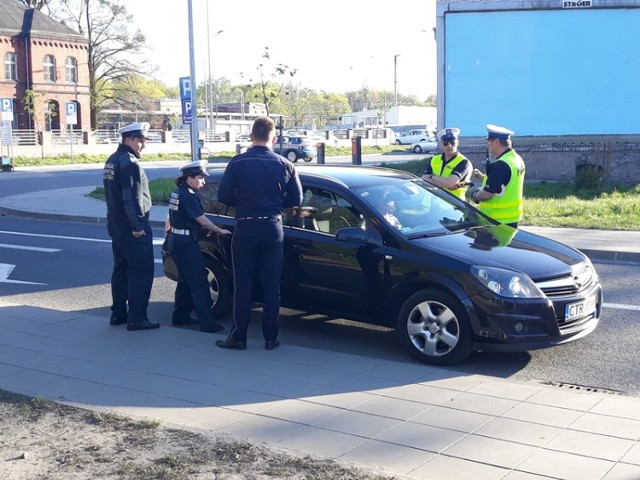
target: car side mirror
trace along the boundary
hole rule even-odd
[[[346,227],[338,230],[335,234],[335,240],[352,243],[365,243],[378,245],[382,245],[382,239],[377,232],[373,233],[360,227]]]

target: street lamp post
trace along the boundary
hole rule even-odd
[[[398,106],[398,97],[397,78],[397,58],[401,55],[399,54],[395,54],[394,57],[394,106]]]
[[[191,152],[193,160],[197,160],[199,151],[198,144],[198,127],[196,87],[195,67],[194,46],[193,23],[193,13],[192,0],[188,0],[188,12],[189,34],[190,71],[190,84],[191,120]]]
[[[209,21],[209,1],[207,0],[206,7],[206,12],[207,20],[206,24],[207,32],[207,48],[208,70],[208,79],[207,83],[208,89],[208,102],[209,106],[208,119],[209,128],[213,128],[213,91],[211,71],[211,59],[210,44]],[[215,38],[225,31],[223,30],[218,30],[214,35]]]

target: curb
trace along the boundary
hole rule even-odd
[[[42,213],[30,211],[18,210],[10,208],[0,205],[0,216],[10,216],[43,220],[66,221],[85,223],[101,224],[106,225],[108,220],[104,217],[100,217],[84,215],[59,214],[51,213]],[[150,220],[150,225],[155,228],[164,228],[166,222],[158,220]]]
[[[584,249],[577,249],[592,260],[597,260],[623,263],[630,264],[640,264],[640,253],[634,252],[628,252],[604,250],[598,250],[586,248]]]

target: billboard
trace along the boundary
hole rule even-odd
[[[640,56],[636,51],[640,41],[640,8],[594,8],[518,9],[509,10],[471,11],[440,11],[439,27],[444,31],[439,37],[439,109],[439,122],[460,128],[464,136],[486,136],[485,124],[490,123],[507,126],[519,136],[640,134],[640,123],[636,119],[640,105]],[[529,2],[509,2],[523,6]],[[557,6],[576,2],[558,2]],[[478,8],[478,1],[469,7]]]

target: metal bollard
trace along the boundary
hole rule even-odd
[[[317,143],[317,164],[325,164],[325,144],[324,142],[321,142]]]
[[[362,139],[360,136],[352,137],[352,165],[362,165]]]

